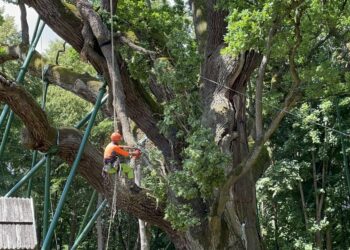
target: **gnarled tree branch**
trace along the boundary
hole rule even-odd
[[[26,127],[24,134],[24,142],[28,148],[46,152],[55,145],[58,137],[58,155],[61,159],[70,164],[74,161],[77,152],[82,138],[81,132],[72,128],[63,128],[58,130],[50,125],[45,113],[31,96],[25,91],[23,87],[19,86],[14,82],[7,79],[6,76],[0,74],[0,100],[8,104],[18,117],[22,120]],[[175,237],[180,237],[180,234],[176,233],[171,227],[170,223],[164,220],[163,204],[157,204],[156,200],[147,194],[147,190],[143,190],[132,183],[120,177],[117,181],[117,190],[116,195],[117,203],[117,207],[135,216],[158,226]],[[112,179],[104,179],[102,175],[102,163],[103,161],[102,152],[88,142],[79,165],[78,172],[93,187],[100,193],[102,193],[111,203],[113,192]]]

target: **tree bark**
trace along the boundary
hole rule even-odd
[[[304,193],[301,181],[298,182],[300,195],[301,196],[302,210],[304,218],[305,228],[307,232],[308,230],[308,221],[307,210],[306,212],[307,206],[305,200]]]
[[[318,178],[316,166],[316,162],[315,155],[314,151],[312,151],[312,161],[313,177],[313,181],[315,200],[315,211],[316,209],[315,216],[316,222],[319,227],[321,219],[319,215],[320,207],[320,199],[318,190],[318,186],[317,181],[318,183]],[[317,230],[315,233],[315,242],[317,248],[322,249],[322,240],[321,231]]]
[[[98,46],[93,39],[86,43],[82,33],[84,25],[78,11],[74,5],[70,5],[66,2],[46,0],[24,0],[25,3],[34,8],[47,24],[60,36],[71,45],[78,52],[82,53],[83,57],[90,62],[97,72],[104,75],[106,80],[109,80],[109,76],[107,64]],[[135,82],[131,80],[127,68],[122,66],[127,64],[119,59],[119,64],[121,79],[126,97],[126,110],[127,114],[147,136],[163,153],[165,157],[171,158],[172,152],[169,142],[160,132],[157,126],[159,115],[155,113],[150,104],[146,102],[136,86]]]
[[[21,87],[10,81],[0,74],[0,101],[6,102],[15,113],[23,122],[26,128],[23,134],[23,142],[29,148],[46,152],[56,144],[58,138],[58,151],[57,156],[68,163],[72,164],[81,142],[82,136],[78,130],[69,128],[56,129],[50,126],[46,116],[34,99]],[[158,204],[155,199],[147,195],[147,191],[138,187],[132,182],[122,179],[118,179],[117,184],[117,207],[126,211],[141,219],[158,226],[168,233],[175,244],[183,244],[183,234],[173,230],[169,222],[164,220],[164,204]],[[88,183],[111,202],[112,200],[113,186],[109,185],[113,181],[110,179],[104,179],[101,174],[102,170],[101,162],[103,162],[102,152],[98,150],[88,142],[79,165],[78,171],[80,175],[86,179]]]
[[[264,148],[264,144],[271,136],[295,100],[295,94],[300,82],[294,59],[298,44],[293,47],[290,57],[290,69],[293,81],[292,88],[285,101],[281,112],[277,113],[275,118],[254,148],[249,152],[246,122],[246,86],[250,76],[256,67],[260,64],[262,57],[253,50],[242,52],[239,57],[235,58],[220,53],[225,44],[223,38],[226,31],[226,17],[228,13],[217,9],[218,0],[193,0],[192,4],[194,21],[199,50],[203,60],[201,66],[201,85],[200,92],[203,102],[202,125],[211,129],[215,137],[215,141],[222,152],[232,156],[231,163],[226,169],[227,179],[219,189],[214,191],[214,197],[206,204],[195,201],[194,207],[201,216],[201,225],[191,228],[185,233],[174,230],[168,221],[164,221],[164,204],[157,204],[155,200],[147,195],[147,191],[120,177],[117,182],[117,206],[142,220],[158,226],[168,234],[178,249],[260,249],[260,240],[256,223],[256,206],[255,187],[256,177],[253,172],[258,164],[257,160]],[[159,114],[139,89],[139,84],[130,78],[125,62],[116,51],[115,55],[107,39],[113,39],[97,13],[92,9],[88,1],[78,0],[78,8],[66,1],[34,0],[22,0],[35,9],[47,24],[93,65],[96,70],[109,82],[110,90],[116,83],[114,106],[121,121],[125,139],[130,146],[135,143],[131,136],[128,117],[132,119],[146,134],[163,153],[168,160],[181,158],[179,154],[183,148],[173,150],[169,141],[160,131],[157,126]],[[0,75],[0,100],[6,102],[22,120],[27,128],[24,134],[24,141],[27,147],[47,152],[59,139],[58,156],[68,163],[72,163],[81,139],[81,132],[68,128],[55,129],[50,125],[45,115],[32,98],[24,90]],[[101,175],[102,152],[88,143],[80,163],[78,171],[87,181],[93,187],[110,201],[112,200],[112,181],[103,179]],[[95,101],[97,89],[100,84],[89,84],[90,76],[75,75],[61,81],[68,73],[59,68],[51,66],[46,77],[51,81],[77,94],[91,102]],[[178,169],[170,163],[167,169],[170,172]],[[103,7],[108,11],[107,1],[102,0]],[[209,215],[202,212],[209,210]],[[262,66],[266,68],[266,61]],[[113,59],[116,63],[113,68]],[[105,46],[100,45],[107,42]]]
[[[19,3],[18,4],[20,9],[21,15],[21,27],[22,29],[21,33],[22,39],[22,44],[29,45],[29,29],[27,21],[27,16],[26,9],[25,5],[22,0],[21,0],[17,2]]]

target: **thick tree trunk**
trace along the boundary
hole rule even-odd
[[[246,128],[245,103],[246,84],[252,72],[261,61],[261,56],[253,51],[242,52],[238,59],[220,54],[224,46],[223,37],[226,31],[225,13],[216,9],[217,0],[194,0],[193,5],[196,30],[200,52],[204,59],[201,66],[201,88],[203,116],[202,125],[211,128],[217,143],[222,152],[232,156],[231,164],[227,168],[227,174],[242,167],[242,163],[248,156],[249,152]],[[228,186],[228,194],[218,206],[215,202],[206,206],[200,203],[202,210],[210,210],[208,215],[203,216],[201,225],[190,229],[185,233],[172,229],[170,223],[164,219],[164,204],[156,204],[155,200],[147,195],[146,191],[121,178],[117,183],[117,206],[139,218],[159,227],[167,233],[178,249],[261,249],[256,220],[255,178],[250,170],[244,170],[241,178]],[[84,24],[74,7],[67,8],[67,3],[62,1],[36,0],[23,0],[34,7],[48,25],[67,41],[79,52],[88,59],[98,72],[103,73],[108,78],[108,71],[115,71],[106,61],[110,61],[110,47],[100,48],[94,39],[102,43],[109,33],[99,34],[103,29],[94,26],[90,14],[98,18],[90,7],[82,12],[93,30],[94,37],[82,36]],[[0,76],[0,100],[7,102],[28,128],[25,138],[26,145],[30,148],[46,151],[55,144],[59,130],[59,156],[68,163],[72,162],[81,141],[81,133],[73,129],[56,129],[51,127],[44,113],[24,91]],[[120,71],[117,76],[124,105],[122,112],[126,120],[129,116],[139,126],[163,153],[166,158],[173,154],[169,141],[161,134],[157,126],[156,111],[142,97],[135,83],[130,77],[124,63],[118,56],[117,60]],[[78,171],[92,186],[111,201],[112,195],[111,180],[104,180],[101,176],[102,153],[88,143],[83,156]],[[76,93],[84,93],[73,88],[79,83],[73,81],[73,85],[65,87]],[[84,96],[89,96],[90,100],[95,100],[89,91]],[[48,73],[54,80],[53,68]],[[88,1],[79,1],[82,7]],[[282,114],[276,124],[283,118]],[[90,87],[84,90],[91,91]]]
[[[204,65],[204,81],[202,89],[203,103],[204,108],[203,121],[204,125],[211,128],[215,136],[215,140],[223,152],[232,155],[232,164],[228,171],[232,170],[239,166],[249,153],[246,129],[245,99],[246,83],[250,75],[260,60],[260,56],[253,52],[242,53],[238,59],[231,58],[227,56],[223,56],[219,53],[223,45],[219,45],[210,55]],[[216,230],[211,231],[211,237],[212,249],[224,249],[228,246],[237,249],[260,249],[260,243],[256,220],[256,211],[255,180],[250,170],[248,173],[235,183],[230,192],[230,197],[226,205],[226,209],[231,208],[232,210],[226,212],[226,216],[222,218],[215,218],[215,224],[219,223],[221,228]],[[222,237],[226,237],[224,241]],[[225,245],[221,244],[225,241]]]

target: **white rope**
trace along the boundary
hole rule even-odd
[[[241,238],[244,244],[245,248],[246,250],[247,248],[247,242],[246,231],[245,229],[246,225],[244,221],[241,225]]]
[[[111,38],[112,56],[112,71],[111,80],[113,95],[113,118],[114,130],[116,133],[118,129],[116,115],[116,99],[115,95],[116,91],[114,72],[113,72],[115,69],[115,58],[114,45],[114,41],[113,37],[114,35],[113,16],[113,0],[110,0],[110,14],[111,30],[110,35],[111,33]]]
[[[115,107],[116,99],[115,95],[116,91],[115,81],[114,74],[115,66],[115,62],[114,57],[115,59],[114,46],[114,41],[113,37],[114,33],[113,24],[113,5],[112,0],[110,0],[110,14],[111,30],[110,35],[112,51],[112,63],[111,80],[113,95],[113,120],[114,130],[116,133],[118,129],[117,125],[116,114],[116,105]],[[111,210],[111,215],[110,213],[108,232],[107,237],[106,248],[104,249],[108,250],[109,241],[112,223],[114,219],[116,212],[116,195],[117,179],[118,173],[115,173],[114,183],[113,194]],[[119,159],[116,163],[119,165]],[[120,165],[119,168],[121,167]]]
[[[268,103],[264,103],[264,101],[260,101],[260,100],[258,101],[269,106],[273,108],[278,111],[283,112],[291,116],[295,119],[302,121],[307,118],[299,115],[295,114],[291,112],[280,108],[274,105]],[[228,87],[213,80],[212,80],[200,75],[200,79],[201,78],[219,86],[234,92],[240,95],[244,96],[248,98],[248,95],[244,93],[238,91]],[[342,135],[348,137],[350,137],[350,134],[347,133],[333,128],[329,127],[318,122],[309,121],[308,123],[325,128],[334,132]]]
[[[112,204],[111,208],[111,212],[109,220],[108,232],[107,236],[106,247],[105,249],[108,250],[109,241],[111,229],[112,223],[114,219],[116,212],[116,194],[117,188],[116,190],[117,184],[116,186],[117,182],[118,173],[115,173],[113,193]],[[119,159],[116,163],[119,167],[120,169],[121,167],[119,163]]]

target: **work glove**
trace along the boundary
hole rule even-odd
[[[132,156],[136,159],[140,158],[142,153],[141,154],[141,150],[137,149],[136,150],[132,152]]]

